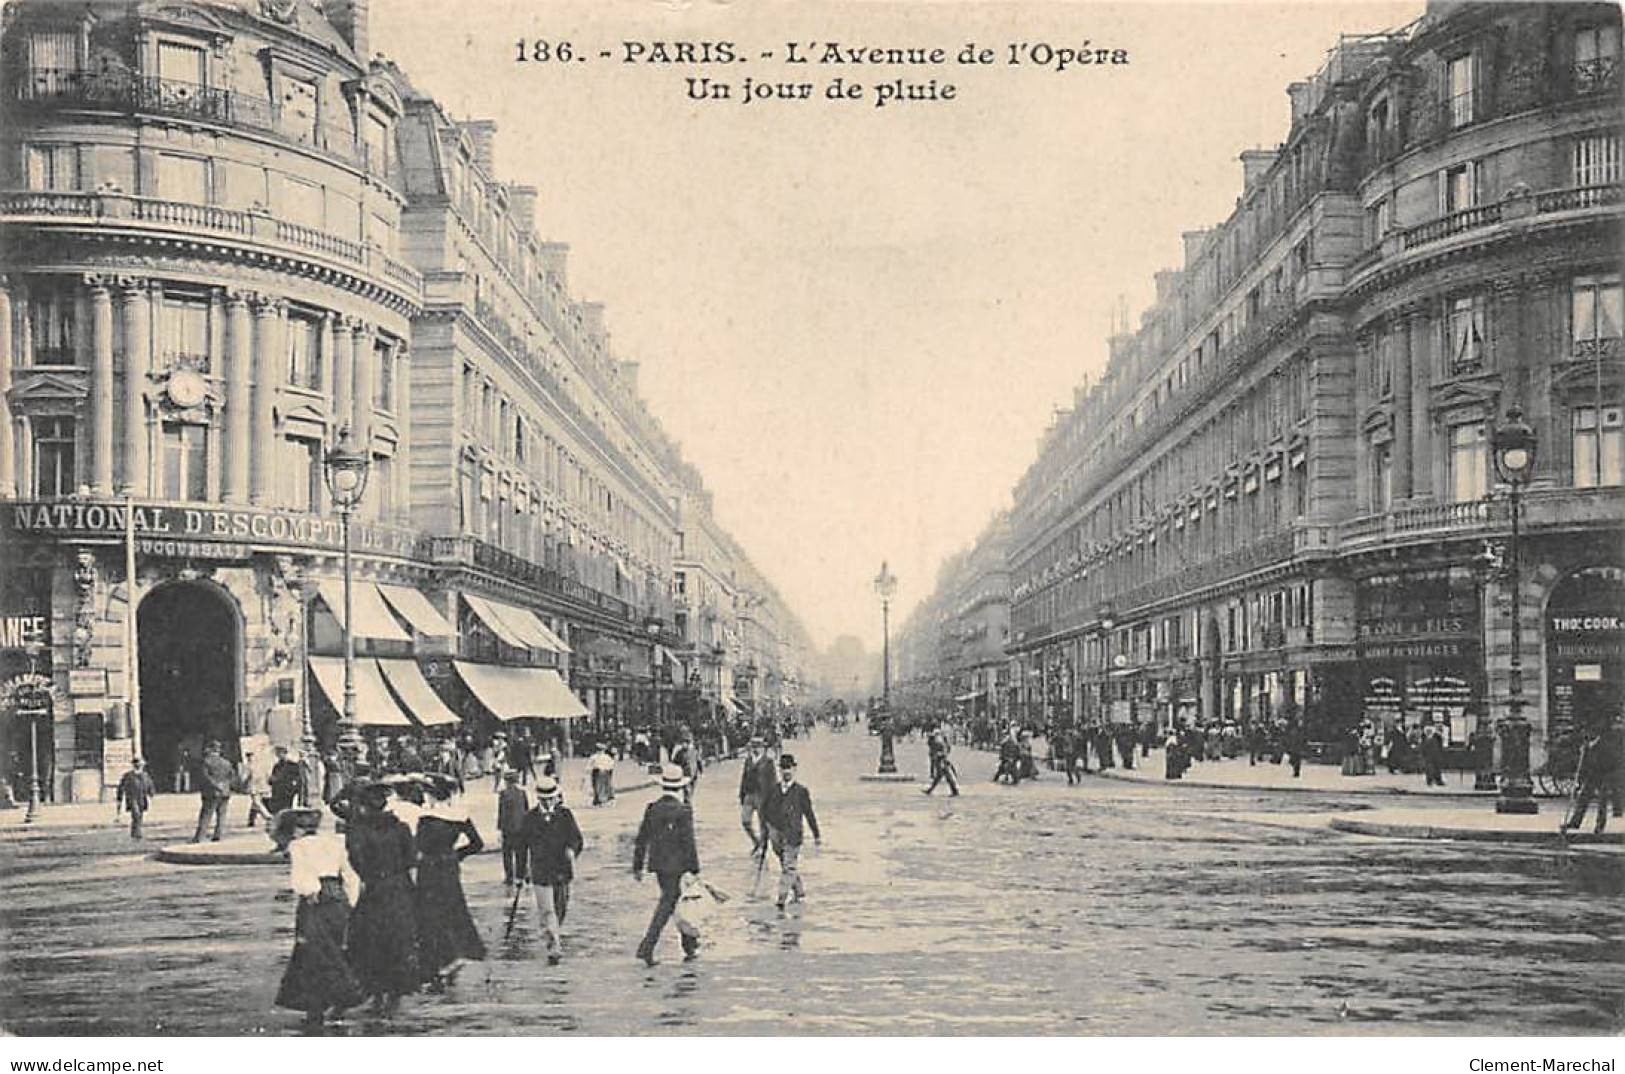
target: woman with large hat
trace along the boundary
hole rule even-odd
[[[273,829],[278,844],[288,847],[292,887],[299,900],[296,912],[294,947],[275,997],[276,1006],[303,1011],[307,1028],[318,1029],[330,1012],[335,1014],[362,1002],[366,995],[345,957],[344,942],[351,906],[346,888],[353,892],[360,882],[347,861],[345,842],[337,834],[321,831],[325,814],[317,809],[286,809],[277,814]]]
[[[385,783],[372,782],[357,787],[346,838],[348,860],[362,882],[362,892],[351,917],[346,952],[365,992],[373,997],[375,1010],[385,1014],[393,1014],[401,996],[415,991],[421,982],[418,964],[418,935],[412,870],[416,864],[416,848],[412,831],[387,809],[392,789]]]
[[[416,843],[419,859],[416,899],[420,971],[433,990],[438,992],[454,979],[464,960],[484,960],[487,949],[472,919],[461,882],[460,861],[483,850],[484,843],[463,804],[451,801],[457,784],[445,776],[427,776],[420,779],[431,803],[417,820]]]

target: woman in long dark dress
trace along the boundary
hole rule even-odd
[[[486,947],[469,912],[460,877],[460,861],[483,850],[484,843],[466,811],[449,801],[456,783],[445,779],[430,779],[425,786],[435,803],[418,819],[417,840],[419,863],[417,894],[417,915],[419,923],[419,963],[423,978],[437,992],[453,980],[464,961],[485,959]]]
[[[275,998],[276,1006],[303,1011],[307,1028],[319,1028],[329,1012],[336,1013],[361,1003],[366,997],[344,954],[344,941],[351,910],[344,882],[347,873],[353,884],[355,877],[347,862],[345,842],[338,835],[320,831],[323,815],[319,810],[291,809],[278,814],[276,838],[288,847],[292,887],[299,900],[296,914],[294,947]]]
[[[418,937],[412,869],[416,863],[415,839],[405,824],[386,810],[389,788],[374,783],[358,791],[358,807],[352,813],[347,834],[347,858],[362,882],[362,892],[351,917],[346,952],[364,991],[373,997],[375,1010],[392,1014],[401,996],[415,991],[421,982],[417,954]]]

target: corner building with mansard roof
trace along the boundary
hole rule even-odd
[[[491,732],[509,718],[574,716],[592,723],[648,722],[671,710],[677,451],[637,399],[636,366],[612,355],[600,307],[568,297],[563,247],[538,242],[532,230],[535,190],[496,181],[490,125],[453,122],[391,63],[371,58],[366,0],[24,2],[7,4],[0,51],[0,792],[20,797],[36,774],[47,802],[105,797],[139,747],[164,791],[212,739],[234,756],[280,744],[323,749],[334,743],[343,689],[342,527],[324,479],[324,456],[347,428],[371,464],[352,528],[358,718],[375,733]],[[134,616],[124,557],[128,516],[135,550]]]
[[[1625,382],[1621,369],[1620,14],[1613,5],[1431,3],[1417,23],[1393,34],[1341,38],[1315,77],[1289,87],[1291,130],[1277,149],[1242,153],[1242,191],[1232,215],[1214,228],[1186,233],[1184,267],[1158,274],[1156,304],[1111,340],[1107,371],[1056,420],[1016,490],[1012,522],[1012,704],[1031,719],[1236,720],[1305,712],[1312,740],[1336,741],[1358,722],[1441,725],[1452,749],[1512,710],[1513,615],[1520,617],[1523,713],[1532,721],[1535,763],[1580,715],[1620,713],[1624,680]],[[1491,456],[1491,434],[1515,405],[1538,436],[1536,463],[1522,498],[1521,591],[1509,586],[1510,509]],[[1058,666],[1075,690],[1041,688]]]

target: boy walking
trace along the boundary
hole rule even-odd
[[[156,791],[154,783],[146,771],[144,761],[138,758],[133,760],[131,769],[121,778],[116,791],[115,820],[121,808],[129,810],[130,818],[130,836],[132,840],[143,840],[143,818]]]

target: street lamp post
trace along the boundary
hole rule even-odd
[[[1523,421],[1521,408],[1515,405],[1508,410],[1505,422],[1495,429],[1492,444],[1495,468],[1509,486],[1510,538],[1507,554],[1507,579],[1511,594],[1511,653],[1508,682],[1508,715],[1498,726],[1501,742],[1501,783],[1495,812],[1505,814],[1536,814],[1539,808],[1533,797],[1530,770],[1530,725],[1523,715],[1520,514],[1522,488],[1528,480],[1534,464],[1537,442],[1535,431]]]
[[[874,589],[881,599],[883,616],[883,701],[884,720],[881,730],[881,752],[878,772],[883,775],[896,773],[890,701],[889,614],[889,603],[895,593],[897,580],[890,572],[887,564],[884,560],[880,571],[873,581]]]
[[[356,754],[359,737],[354,679],[355,655],[352,598],[352,547],[351,522],[354,510],[363,499],[371,462],[364,448],[357,449],[351,427],[347,425],[340,429],[338,446],[328,450],[324,458],[324,474],[330,496],[342,519],[342,560],[344,617],[343,630],[344,657],[343,661],[344,685],[341,717],[339,725],[339,743],[343,752],[352,759]]]

